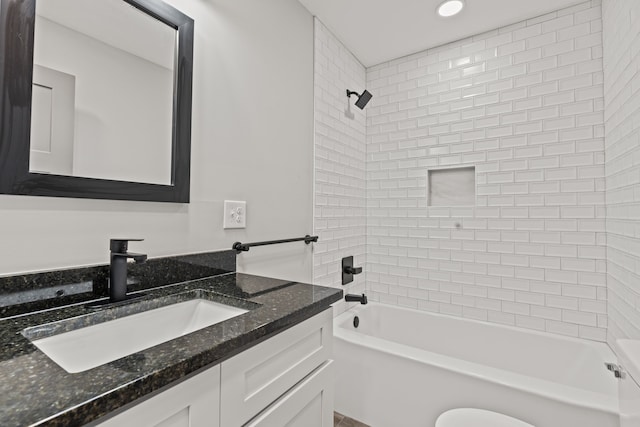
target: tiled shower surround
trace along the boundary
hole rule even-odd
[[[636,0],[604,0],[603,5],[604,41],[604,81],[606,109],[605,121],[606,129],[607,240],[608,306],[609,323],[608,340],[612,345],[616,338],[629,338],[640,339],[640,24],[640,2]]]
[[[606,329],[606,278],[602,38],[601,3],[589,2],[367,69],[367,87],[376,96],[367,114],[367,279],[372,299],[405,306],[603,341]],[[476,204],[472,207],[427,207],[426,175],[429,168],[474,165],[476,169]]]
[[[366,132],[360,132],[359,115],[350,121],[343,116],[344,103],[338,101],[322,102],[327,92],[318,93],[319,82],[328,80],[333,92],[364,89],[353,80],[353,59],[321,24],[316,24],[316,161],[330,155],[335,163],[316,164],[316,230],[335,225],[322,251],[315,251],[316,283],[329,284],[328,278],[340,273],[336,253],[366,235],[366,287],[370,299],[420,309],[597,340],[606,340],[607,316],[605,209],[604,118],[601,3],[595,0],[366,69],[366,86],[375,96],[366,109]],[[476,206],[427,207],[427,172],[431,168],[476,166]],[[360,227],[361,209],[339,198],[348,193],[359,194],[363,181],[366,186],[366,229]],[[362,150],[366,149],[366,180],[359,177]],[[323,190],[325,181],[335,186],[330,194]],[[363,149],[358,140],[363,133],[367,138]],[[357,229],[348,226],[349,220],[359,225]]]

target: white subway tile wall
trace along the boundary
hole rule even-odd
[[[606,171],[607,235],[608,309],[609,321],[608,340],[611,345],[615,339],[622,338],[640,339],[640,23],[640,2],[636,0],[604,0],[603,5],[604,45],[604,78],[606,141]]]
[[[361,93],[365,89],[366,75],[365,68],[319,20],[314,19],[314,79],[315,149],[314,230],[319,236],[319,242],[314,244],[314,284],[341,288],[347,293],[361,293],[365,291],[366,271],[354,277],[354,281],[343,288],[341,281],[341,258],[353,255],[355,266],[364,266],[366,257],[366,113],[354,106],[355,98],[347,99],[346,89]],[[336,315],[344,311],[348,305],[344,301],[335,305]]]
[[[607,337],[603,68],[601,2],[595,0],[369,68],[366,72],[366,85],[374,96],[366,111],[367,289],[372,300],[414,308],[602,341]],[[337,95],[325,100],[326,91],[318,81],[316,135],[321,137],[316,158],[324,162],[317,168],[331,184],[318,183],[325,191],[315,192],[342,206],[316,206],[340,214],[334,221],[335,231],[326,231],[341,239],[330,241],[325,261],[333,262],[343,243],[360,248],[362,209],[330,193],[352,190],[359,195],[365,181],[360,175],[361,138],[366,131],[336,115],[345,108]],[[631,270],[615,267],[626,260],[615,261],[612,274],[621,283],[633,279],[636,292],[630,293],[630,285],[614,287],[627,312],[638,303],[640,244],[623,233],[640,234],[640,229],[627,220],[639,216],[626,193],[628,183],[640,181],[638,133],[630,134],[631,122],[614,132],[616,143],[607,149],[618,154],[610,187],[621,187],[611,195],[613,204],[620,200],[619,220],[610,223],[620,236],[614,236],[612,253],[621,257],[619,246],[636,248]],[[451,166],[476,168],[476,207],[427,207],[427,170]],[[629,87],[637,88],[640,80],[631,78],[638,68],[640,42],[615,49],[622,59],[611,64]],[[335,56],[337,76],[325,84],[338,86],[354,74],[351,58],[341,47],[327,48],[329,54],[316,60],[325,63]],[[631,100],[629,88],[612,101],[620,105],[620,112],[609,121],[633,120],[626,103],[638,104],[638,95]],[[343,170],[339,150],[352,152],[352,165]],[[316,263],[320,279],[330,274],[323,258]],[[638,0],[611,1],[638,5]],[[358,225],[343,229],[341,221]],[[332,219],[316,215],[318,222]],[[316,38],[327,37],[319,30]],[[623,87],[612,85],[616,93]],[[636,310],[636,330],[640,323]]]

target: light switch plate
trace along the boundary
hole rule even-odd
[[[233,229],[246,228],[246,201],[234,201],[224,200],[224,210],[223,229]]]

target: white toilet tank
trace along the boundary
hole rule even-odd
[[[616,341],[616,352],[618,356],[622,376],[619,382],[620,422],[620,427],[640,427],[640,340],[629,340],[625,339]]]

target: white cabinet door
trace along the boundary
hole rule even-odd
[[[102,427],[219,427],[220,383],[220,364],[209,369],[158,394],[107,420],[97,424]]]
[[[270,406],[255,418],[245,425],[245,427],[333,427],[333,361],[329,360]]]

